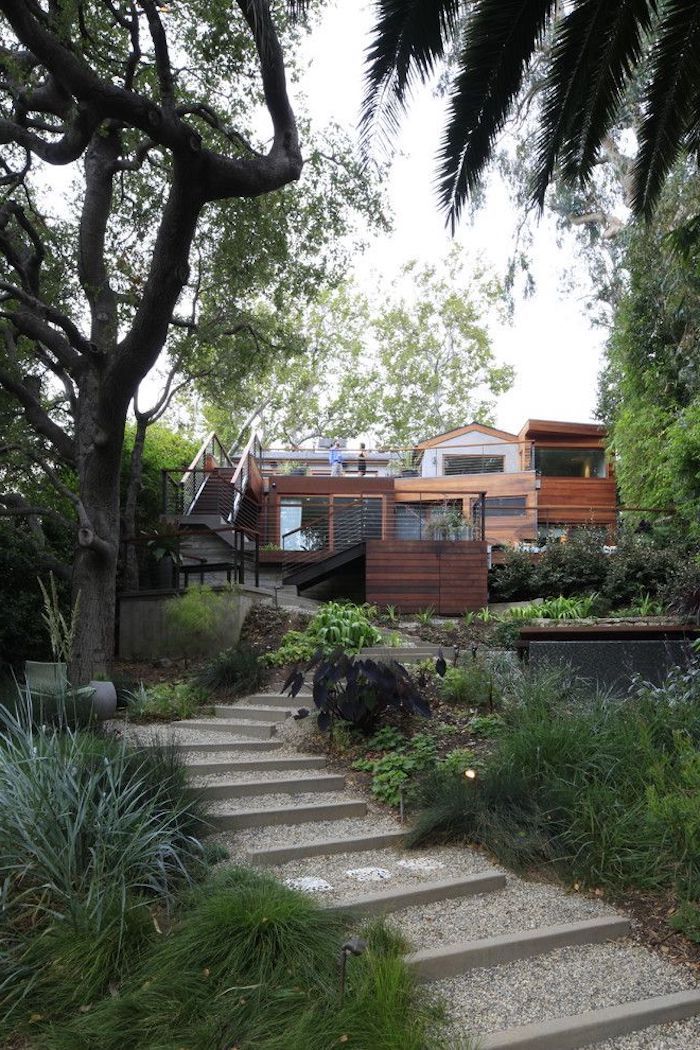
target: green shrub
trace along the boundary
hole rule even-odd
[[[180,682],[169,684],[164,683],[146,688],[143,683],[135,690],[125,696],[128,715],[133,722],[169,721],[188,719],[192,717],[206,700],[206,694],[199,685],[188,682]]]
[[[502,734],[505,728],[505,721],[501,715],[494,713],[488,714],[477,714],[472,717],[469,722],[469,729],[472,735],[479,737],[490,738],[496,737]]]
[[[194,1050],[242,1046],[265,1050],[322,1050],[341,1045],[392,1050],[432,1050],[438,1046],[439,1011],[429,1005],[400,957],[406,945],[380,921],[360,931],[367,946],[361,957],[348,959],[345,998],[340,1000],[337,961],[340,947],[348,933],[347,920],[269,877],[248,870],[231,869],[198,890],[173,931],[148,952],[117,998],[110,996],[64,1026],[54,1026],[42,1032],[42,1045],[49,1050],[85,1050],[99,1046],[103,1050],[153,1050],[157,1047],[185,1047]]]
[[[660,602],[672,612],[688,620],[693,620],[700,623],[700,563],[697,558],[688,560],[675,566],[664,583],[659,590]]]
[[[255,651],[245,644],[239,645],[223,651],[207,663],[195,678],[196,683],[205,690],[215,690],[224,689],[238,695],[255,692],[261,685],[264,679],[263,665]]]
[[[646,594],[655,599],[678,566],[685,564],[687,559],[685,554],[673,548],[658,546],[645,536],[627,535],[621,538],[615,552],[608,557],[608,570],[602,591],[615,608],[629,606],[639,599],[641,595]]]
[[[605,531],[598,529],[580,528],[573,531],[567,538],[566,542],[548,543],[537,565],[536,584],[539,595],[559,595],[568,596],[602,591],[609,571],[609,556],[604,553],[603,546],[607,541]]]
[[[235,597],[236,592],[234,587],[217,593],[209,586],[190,587],[185,593],[167,602],[165,606],[165,615],[170,647],[174,655],[184,655],[186,660],[207,655],[214,651],[226,648],[234,637],[239,614]]]
[[[476,761],[473,751],[469,749],[454,749],[438,762],[436,768],[442,774],[451,776],[454,775],[462,777],[467,769],[471,769],[481,764]]]
[[[690,901],[683,901],[676,912],[671,918],[669,923],[672,928],[682,933],[690,940],[696,943],[700,944],[700,905]]]
[[[503,563],[492,568],[489,573],[489,594],[492,602],[502,602],[526,600],[537,595],[536,569],[532,557],[525,552],[515,548],[507,548],[503,555]]]
[[[463,666],[448,667],[443,677],[438,683],[438,689],[440,697],[449,704],[468,707],[473,707],[487,704],[493,702],[495,688],[492,674],[480,661],[474,660]]]
[[[48,1011],[50,1016],[90,1002],[125,971],[153,930],[152,905],[169,908],[178,889],[204,872],[203,851],[199,839],[206,826],[201,805],[186,784],[186,771],[174,749],[157,743],[142,751],[94,733],[34,729],[4,712],[5,727],[0,736],[0,880],[3,887],[3,1002],[5,1015],[21,1017],[24,1010]]]
[[[640,686],[632,697],[618,703],[586,694],[561,671],[522,674],[511,686],[502,729],[481,776],[468,785],[438,769],[420,788],[422,810],[413,841],[464,839],[484,844],[508,864],[523,867],[553,862],[566,877],[597,886],[655,888],[674,885],[681,895],[696,899],[700,890],[700,759],[700,666],[675,671],[664,687]]]
[[[330,602],[325,604],[311,620],[304,632],[290,631],[283,638],[280,648],[266,657],[266,663],[276,666],[283,666],[294,663],[308,663],[317,652],[329,653],[339,649],[349,653],[359,652],[362,648],[380,644],[382,640],[381,632],[371,623],[369,617],[372,607],[354,605],[350,603]]]
[[[358,651],[365,647],[379,644],[382,639],[381,632],[376,629],[370,621],[367,607],[357,606],[350,603],[329,602],[325,604],[311,620],[306,632],[313,638],[318,647],[328,651],[338,648],[351,652]]]

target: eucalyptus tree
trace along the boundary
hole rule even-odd
[[[149,0],[0,0],[0,138],[4,145],[1,161],[0,248],[1,323],[4,351],[0,366],[0,386],[20,404],[27,423],[45,444],[47,479],[74,508],[78,526],[71,585],[82,597],[71,675],[82,682],[107,666],[113,653],[115,580],[119,534],[119,470],[127,409],[140,383],[156,362],[172,331],[186,326],[192,297],[190,255],[200,222],[208,223],[207,237],[217,237],[214,210],[227,200],[254,200],[298,180],[304,167],[297,125],[287,89],[282,45],[267,0],[237,0],[237,4],[215,5],[202,0],[175,0],[169,8]],[[50,406],[56,389],[63,392],[66,420],[59,419]],[[52,458],[76,476],[75,490],[51,464]],[[62,183],[52,171],[72,164],[72,184]],[[254,113],[265,113],[271,125],[269,137]],[[62,206],[54,190],[64,184],[68,205]]]
[[[439,162],[439,197],[454,226],[467,199],[474,194],[506,122],[521,97],[525,77],[549,36],[544,57],[544,94],[538,120],[536,168],[530,194],[539,207],[557,170],[572,183],[588,184],[631,82],[643,74],[642,117],[638,133],[639,147],[631,174],[631,204],[637,215],[651,215],[666,177],[681,152],[687,152],[696,162],[700,146],[700,5],[686,0],[456,0],[380,0],[368,60],[363,126],[368,137],[376,127],[390,134],[396,128],[414,82],[428,79],[447,54],[457,54],[450,76],[450,102]]]

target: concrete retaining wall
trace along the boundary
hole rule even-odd
[[[168,635],[165,612],[166,603],[177,598],[177,592],[171,591],[129,592],[119,597],[118,657],[128,660],[147,660],[183,655],[173,651]],[[225,605],[223,618],[222,636],[212,642],[212,655],[224,648],[236,644],[239,639],[243,622],[255,599],[246,594],[221,588],[220,594]]]

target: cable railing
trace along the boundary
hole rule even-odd
[[[455,497],[451,494],[419,494],[409,502],[387,501],[371,497],[360,497],[342,508],[332,505],[328,513],[285,532],[281,535],[282,561],[282,579],[290,576],[304,566],[346,551],[368,540],[381,540],[441,542],[473,541],[482,539],[485,533],[485,493],[479,492]]]

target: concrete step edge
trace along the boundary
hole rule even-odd
[[[384,848],[400,844],[407,833],[403,830],[351,836],[332,839],[324,839],[314,840],[294,846],[250,850],[245,854],[248,862],[257,866],[269,866],[282,864],[295,860],[315,856],[336,855],[342,853],[352,853]]]
[[[271,705],[260,707],[216,705],[214,709],[215,717],[232,720],[265,721],[284,721],[292,712],[292,706],[285,709],[276,707]]]
[[[364,800],[343,800],[339,802],[295,805],[289,807],[265,808],[253,810],[233,810],[229,812],[211,814],[208,819],[215,828],[223,830],[305,823],[316,821],[332,821],[366,816],[367,808]]]
[[[326,768],[327,760],[322,756],[310,756],[306,758],[294,758],[231,760],[216,762],[186,762],[185,767],[191,775],[204,775],[208,773],[268,772],[320,769]]]
[[[494,937],[454,943],[418,951],[407,956],[407,963],[421,980],[434,980],[454,976],[476,967],[489,967],[527,958],[563,947],[586,944],[600,943],[625,936],[629,931],[630,924],[628,919],[620,916],[610,916],[548,927],[542,927]]]
[[[325,776],[279,780],[222,781],[204,785],[194,785],[202,797],[208,799],[220,799],[262,796],[266,794],[296,794],[320,792],[343,792],[346,786],[345,777],[341,775],[329,775]]]
[[[640,1030],[650,1026],[685,1020],[700,1013],[700,987],[680,992],[670,993],[642,1000],[635,1000],[614,1006],[512,1028],[481,1037],[478,1042],[479,1050],[573,1050]]]
[[[367,894],[348,902],[327,905],[330,910],[340,912],[351,912],[360,911],[373,914],[381,914],[398,910],[407,907],[492,892],[503,889],[506,883],[506,875],[496,872],[487,872],[474,875],[432,881],[416,885],[404,886],[392,891]]]

